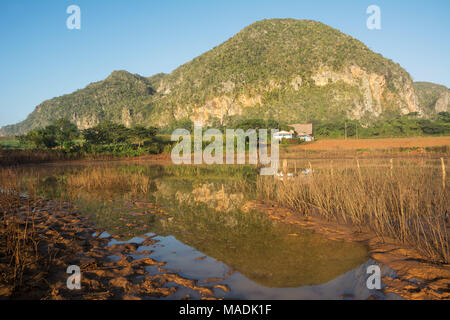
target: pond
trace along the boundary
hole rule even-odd
[[[248,166],[193,167],[159,166],[143,163],[103,162],[72,165],[40,165],[21,168],[24,188],[44,198],[71,200],[83,214],[87,214],[98,229],[105,230],[100,237],[109,237],[110,245],[127,242],[136,243],[141,247],[130,256],[136,259],[146,255],[154,260],[165,262],[164,266],[147,267],[148,273],[173,272],[190,279],[197,280],[200,285],[223,285],[213,288],[217,298],[235,299],[366,299],[373,296],[379,299],[395,299],[394,295],[385,295],[380,291],[368,290],[366,284],[368,265],[379,264],[369,259],[366,248],[362,244],[329,240],[324,236],[299,227],[274,221],[263,214],[246,209],[246,203],[256,197],[254,185],[256,170]],[[198,293],[186,288],[181,288],[167,299],[201,298]],[[380,264],[383,275],[395,276],[392,270]],[[157,241],[148,246],[142,243],[150,236]]]

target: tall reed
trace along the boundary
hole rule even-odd
[[[34,226],[33,213],[31,212],[30,203],[21,198],[21,189],[19,185],[19,179],[16,173],[10,169],[0,169],[0,210],[1,214],[0,219],[0,286],[6,286],[11,288],[12,293],[17,286],[22,285],[24,274],[28,265],[36,262],[38,258],[38,254],[37,247],[38,243]]]
[[[394,167],[388,163],[383,167],[367,167],[361,166],[355,161],[353,168],[339,169],[334,168],[318,170],[312,175],[306,176],[302,174],[290,180],[283,182],[270,177],[260,177],[257,183],[257,190],[260,197],[269,200],[274,200],[287,207],[293,209],[303,215],[315,214],[327,219],[351,224],[362,230],[369,230],[376,233],[380,238],[389,237],[416,247],[420,252],[430,259],[436,262],[449,263],[450,259],[449,248],[449,216],[450,212],[448,183],[443,185],[441,168],[437,166],[432,167],[401,165]]]

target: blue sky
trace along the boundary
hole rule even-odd
[[[225,0],[69,0],[2,0],[0,8],[0,126],[21,121],[42,101],[80,89],[92,82],[102,80],[114,70],[123,69],[146,76],[161,72],[168,73],[182,64],[225,41],[246,26],[263,18],[288,18],[317,20],[336,28],[362,41],[370,48],[397,62],[409,72],[415,81],[429,81],[450,86],[450,43],[449,39],[450,21],[450,1],[356,0]],[[374,4],[381,8],[382,30],[367,30],[366,25],[366,7]],[[81,30],[70,30],[66,28],[67,7],[74,4],[81,8]]]

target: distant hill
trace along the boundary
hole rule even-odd
[[[346,118],[368,120],[413,112],[425,114],[436,112],[431,105],[435,94],[419,94],[417,99],[415,89],[423,93],[421,84],[414,85],[409,74],[399,65],[370,50],[361,42],[331,27],[315,21],[286,19],[271,19],[257,22],[247,27],[227,41],[176,69],[170,74],[160,74],[147,78],[124,71],[115,71],[105,80],[91,84],[82,90],[43,102],[22,123],[1,128],[0,135],[16,135],[47,124],[53,120],[66,117],[82,128],[90,127],[103,120],[110,120],[128,125],[136,124],[153,125],[161,127],[169,126],[176,120],[188,119],[206,124],[224,124],[237,119],[254,118],[273,119],[292,123],[316,120],[339,120]]]
[[[441,112],[450,112],[450,90],[445,86],[432,83],[428,82],[415,82],[414,84],[415,92],[417,96],[418,100],[418,104],[421,109],[425,111],[426,114],[431,115]]]
[[[66,118],[70,120],[80,128],[87,128],[93,126],[103,119],[109,119],[129,125],[135,121],[144,120],[142,119],[137,119],[132,110],[136,108],[146,108],[150,106],[155,90],[152,88],[150,79],[145,78],[138,75],[133,75],[125,71],[115,71],[109,77],[102,81],[90,84],[85,88],[77,91],[71,94],[65,95],[43,102],[28,116],[26,120],[15,125],[7,126],[0,129],[4,135],[12,135],[21,134],[35,128],[42,127],[57,119]]]

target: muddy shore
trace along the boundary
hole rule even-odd
[[[213,286],[198,286],[196,281],[184,278],[176,274],[160,269],[166,263],[147,258],[152,251],[138,252],[139,245],[131,243],[108,245],[111,239],[98,237],[103,232],[90,224],[87,217],[78,213],[75,207],[68,202],[44,200],[32,200],[22,197],[11,207],[0,207],[2,215],[0,226],[0,299],[37,299],[52,300],[81,299],[93,300],[114,299],[151,299],[168,297],[182,287],[191,289],[198,293],[202,299],[214,299]],[[81,290],[69,290],[66,283],[69,276],[66,272],[70,265],[80,266],[81,272]],[[13,248],[17,255],[6,251],[12,244],[13,228],[23,239],[15,243],[18,248]],[[149,275],[144,268],[148,266],[156,266],[160,272],[155,275]],[[149,246],[159,241],[149,236],[142,245]],[[142,255],[142,258],[136,259],[130,258],[131,254]],[[190,298],[187,294],[186,299]]]
[[[0,299],[45,299],[54,300],[77,299],[97,300],[108,299],[150,299],[170,297],[180,288],[188,288],[198,293],[202,299],[214,299],[214,280],[207,286],[199,286],[195,280],[186,279],[174,273],[168,273],[162,268],[165,263],[148,258],[150,251],[136,253],[140,245],[131,243],[108,245],[111,239],[99,237],[104,231],[96,228],[70,202],[45,200],[31,200],[20,196],[12,207],[1,207],[2,217],[0,227],[0,238],[2,245],[0,251]],[[450,266],[430,263],[412,248],[387,238],[379,239],[376,235],[312,216],[303,217],[272,202],[248,202],[244,209],[263,211],[272,219],[296,225],[321,233],[334,240],[356,241],[363,243],[368,247],[370,257],[388,266],[398,274],[395,278],[383,278],[385,292],[392,292],[406,299],[450,299]],[[9,232],[12,226],[21,230],[26,236],[20,248],[20,266],[22,270],[20,277],[13,278],[13,265],[19,263],[6,251]],[[65,272],[70,265],[80,266],[82,274],[82,290],[68,290],[66,282],[69,275]],[[155,275],[149,275],[144,268],[148,266],[156,266],[160,272]],[[146,247],[159,241],[149,236],[145,241]],[[130,254],[142,254],[142,258],[136,259],[131,258]],[[187,294],[186,299],[192,298]]]

